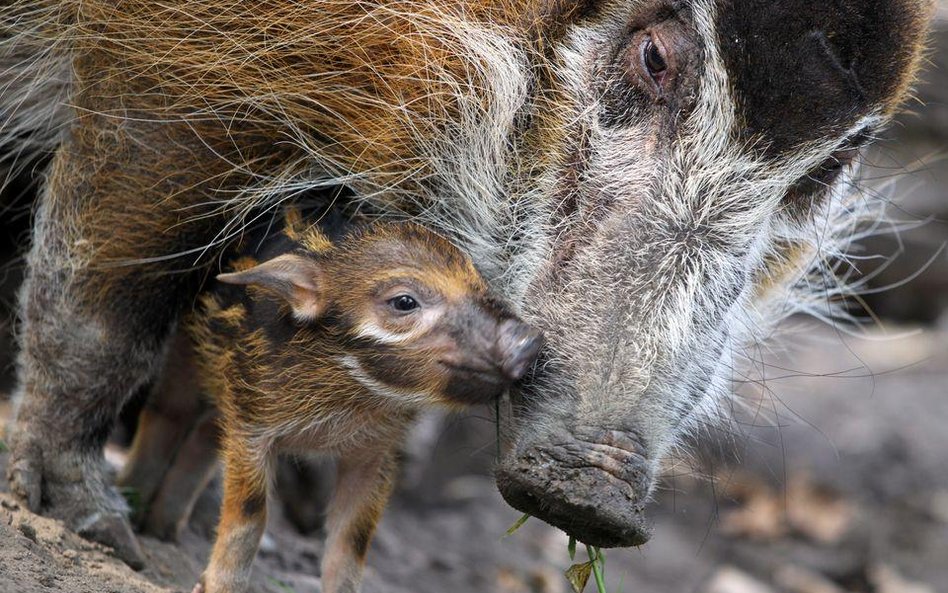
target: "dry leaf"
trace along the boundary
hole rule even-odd
[[[753,476],[731,476],[723,482],[726,495],[738,500],[740,507],[727,512],[722,516],[721,529],[726,534],[753,539],[773,540],[785,535],[786,531],[785,515],[782,501],[768,485]]]
[[[899,573],[895,568],[885,565],[880,565],[870,569],[870,578],[875,587],[876,593],[935,593],[935,589],[931,586],[924,583],[911,581]]]
[[[527,583],[522,577],[520,573],[509,567],[500,567],[497,572],[496,577],[496,590],[500,593],[529,593],[530,589]]]
[[[570,583],[575,593],[582,593],[585,589],[593,569],[593,562],[587,562],[580,564],[575,564],[568,569],[565,573],[566,578]]]
[[[797,474],[791,478],[785,495],[755,477],[732,478],[725,486],[725,493],[739,501],[739,507],[724,514],[722,518],[722,531],[728,534],[752,539],[767,540],[779,539],[790,530],[822,544],[833,544],[839,541],[850,527],[854,514],[853,507],[838,495],[827,488],[815,483],[805,474]]]
[[[787,519],[793,529],[812,540],[824,544],[833,544],[838,542],[849,529],[854,515],[852,507],[836,493],[814,482],[806,474],[799,474],[791,478],[788,490],[788,499]]]
[[[564,593],[565,587],[558,572],[547,568],[535,568],[528,573],[527,578],[527,582],[530,588],[531,593]]]
[[[822,575],[802,567],[791,565],[787,565],[777,570],[774,576],[774,583],[789,593],[847,593],[839,585]]]

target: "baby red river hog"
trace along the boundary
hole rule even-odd
[[[211,561],[194,592],[231,593],[247,591],[252,562],[265,527],[268,485],[275,455],[281,452],[318,451],[339,456],[337,484],[327,514],[328,539],[322,563],[323,593],[358,592],[366,552],[392,487],[397,452],[416,413],[428,406],[458,407],[493,400],[532,366],[542,342],[541,334],[525,324],[492,295],[469,259],[447,240],[413,223],[359,224],[332,238],[318,224],[306,225],[294,210],[287,215],[283,231],[252,247],[256,256],[241,255],[204,295],[197,309],[183,324],[167,369],[191,364],[198,382],[194,390],[165,377],[155,401],[146,410],[121,483],[141,490],[150,499],[147,521],[180,527],[213,468],[215,429],[224,466],[224,500]],[[203,391],[217,406],[216,418],[207,417],[186,441],[160,487],[152,479],[175,418],[166,412],[183,399],[198,397],[188,391]]]

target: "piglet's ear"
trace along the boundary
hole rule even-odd
[[[304,256],[293,254],[284,254],[243,271],[218,275],[217,279],[222,282],[231,284],[259,286],[284,299],[290,306],[295,317],[301,320],[313,320],[319,317],[326,307],[325,292],[322,287],[323,281],[322,270],[317,262]]]

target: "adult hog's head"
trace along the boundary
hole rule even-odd
[[[544,196],[549,215],[546,251],[522,298],[524,313],[546,331],[549,344],[532,378],[516,396],[515,436],[498,469],[498,486],[510,504],[562,528],[581,541],[603,546],[638,545],[648,538],[641,510],[653,486],[660,462],[686,430],[710,412],[730,388],[737,352],[769,331],[771,323],[785,314],[806,271],[824,260],[825,250],[846,208],[852,166],[860,148],[873,138],[904,96],[919,58],[929,5],[911,0],[836,0],[817,4],[800,0],[693,0],[678,2],[589,2],[549,48],[549,90],[533,106],[534,149],[546,159]]]

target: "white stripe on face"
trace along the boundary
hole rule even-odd
[[[391,345],[403,344],[410,341],[416,337],[418,331],[416,330],[404,333],[398,333],[392,332],[378,326],[370,321],[365,321],[357,327],[356,337],[370,339],[380,344]]]
[[[435,398],[427,392],[406,390],[390,386],[370,376],[356,357],[351,355],[345,355],[336,359],[338,363],[346,369],[350,377],[371,393],[385,400],[389,400],[412,406],[431,404]]]

